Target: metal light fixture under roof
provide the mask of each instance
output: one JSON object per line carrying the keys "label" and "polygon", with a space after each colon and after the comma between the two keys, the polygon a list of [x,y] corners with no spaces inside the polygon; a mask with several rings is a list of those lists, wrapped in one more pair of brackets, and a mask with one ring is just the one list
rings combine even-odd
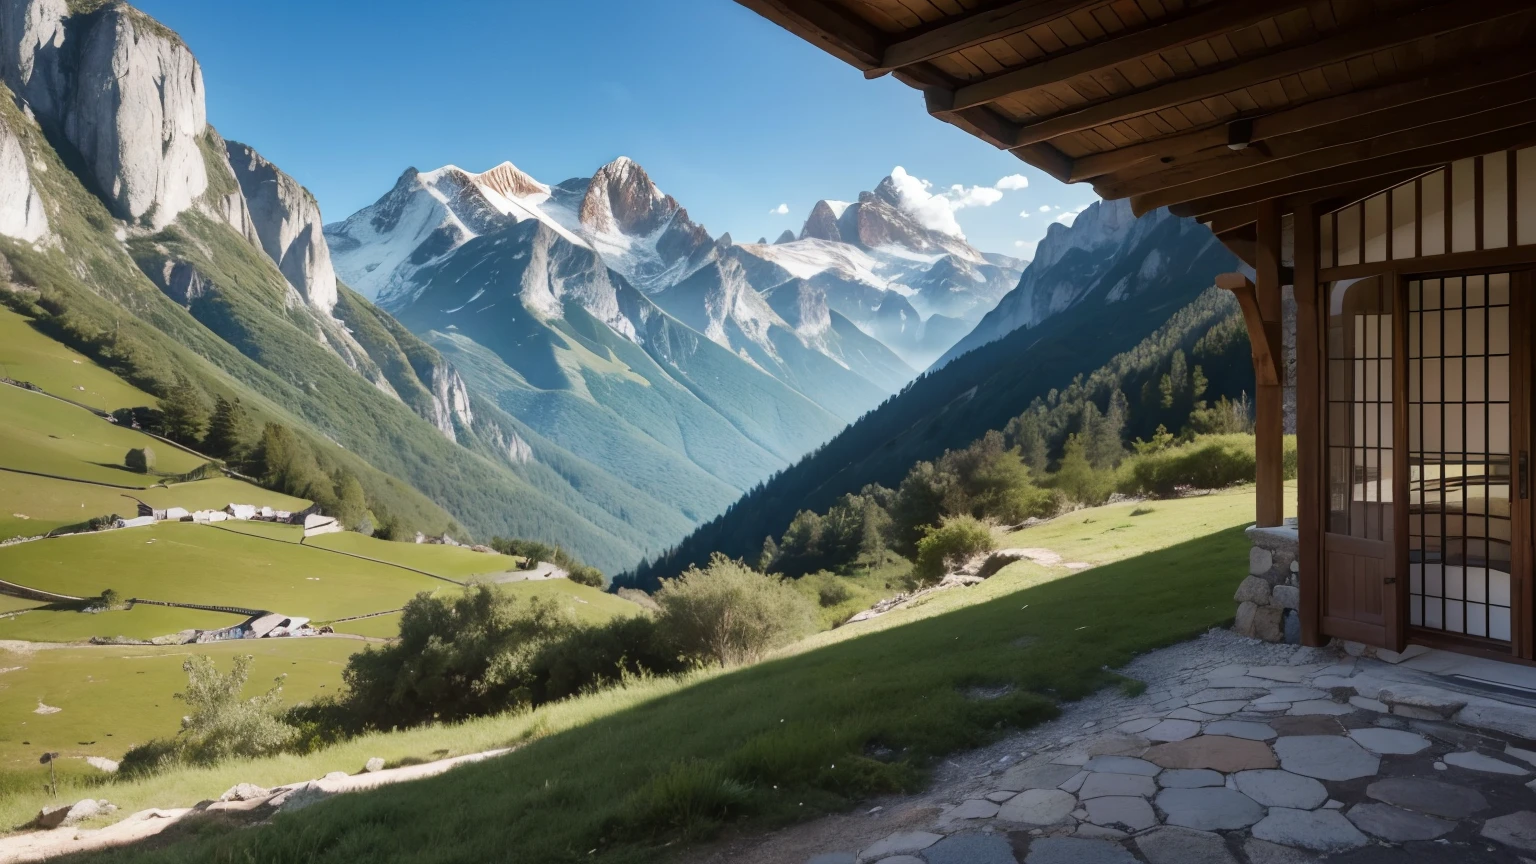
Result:
{"label": "metal light fixture under roof", "polygon": [[1227,146],[1230,150],[1239,151],[1246,149],[1251,142],[1253,130],[1253,124],[1251,120],[1244,119],[1234,121],[1228,124],[1227,130],[1228,136]]}

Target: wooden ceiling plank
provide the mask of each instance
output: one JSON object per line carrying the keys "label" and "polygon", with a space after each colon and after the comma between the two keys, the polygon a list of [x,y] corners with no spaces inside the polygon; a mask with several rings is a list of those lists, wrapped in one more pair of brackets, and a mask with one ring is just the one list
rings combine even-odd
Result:
{"label": "wooden ceiling plank", "polygon": [[1311,44],[1284,50],[1214,72],[1181,79],[1044,120],[1021,128],[1016,144],[1023,145],[1042,142],[1065,133],[1099,125],[1292,74],[1313,67],[1418,38],[1470,26],[1478,21],[1529,13],[1529,0],[1484,0],[1480,4],[1453,3],[1343,31]]}
{"label": "wooden ceiling plank", "polygon": [[[1432,147],[1392,154],[1368,161],[1351,163],[1317,171],[1292,175],[1270,182],[1169,204],[1170,209],[1178,215],[1189,215],[1241,206],[1263,200],[1344,185],[1361,179],[1443,164],[1478,154],[1495,152],[1528,145],[1536,140],[1536,123],[1527,123],[1494,132],[1439,144]],[[1132,209],[1139,214],[1153,208],[1149,201],[1132,197]]]}
{"label": "wooden ceiling plank", "polygon": [[1105,0],[1018,0],[1003,6],[967,15],[894,42],[884,49],[865,74],[878,76],[902,67],[929,60],[989,41],[1027,30],[1076,11],[1102,4]]}
{"label": "wooden ceiling plank", "polygon": [[1209,5],[1194,13],[1172,20],[1154,22],[1151,26],[1130,32],[978,82],[970,83],[956,92],[956,104],[961,107],[973,107],[1015,92],[1030,90],[1045,84],[1087,74],[1096,70],[1143,58],[1206,39],[1236,27],[1245,26],[1301,4],[1305,0],[1249,0],[1239,3]]}
{"label": "wooden ceiling plank", "polygon": [[[1536,57],[1518,54],[1475,66],[1447,71],[1441,71],[1363,91],[1331,97],[1253,119],[1252,140],[1261,141],[1351,119],[1357,117],[1483,87],[1489,81],[1523,77],[1536,73]],[[1226,144],[1227,130],[1222,126],[1153,141],[1079,160],[1075,165],[1072,177],[1074,182],[1105,175],[1144,160],[1185,155]]]}
{"label": "wooden ceiling plank", "polygon": [[767,19],[817,45],[837,57],[861,69],[867,69],[882,62],[884,36],[840,7],[811,0],[737,0],[743,5]]}

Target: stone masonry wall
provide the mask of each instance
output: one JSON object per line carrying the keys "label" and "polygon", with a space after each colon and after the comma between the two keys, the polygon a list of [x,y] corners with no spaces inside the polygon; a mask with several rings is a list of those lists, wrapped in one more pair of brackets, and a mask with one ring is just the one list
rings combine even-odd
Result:
{"label": "stone masonry wall", "polygon": [[1249,527],[1246,532],[1252,544],[1249,561],[1249,574],[1241,583],[1234,597],[1238,604],[1234,630],[1241,635],[1272,642],[1300,643],[1299,612],[1299,569],[1297,561],[1299,542],[1295,519],[1287,519],[1284,526],[1267,528]]}

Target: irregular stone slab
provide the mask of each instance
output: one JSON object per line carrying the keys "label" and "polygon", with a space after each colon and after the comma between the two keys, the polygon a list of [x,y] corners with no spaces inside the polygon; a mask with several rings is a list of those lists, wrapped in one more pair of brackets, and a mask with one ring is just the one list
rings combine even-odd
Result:
{"label": "irregular stone slab", "polygon": [[1170,769],[1162,772],[1156,779],[1158,784],[1164,788],[1198,788],[1223,786],[1226,778],[1219,772],[1206,769]]}
{"label": "irregular stone slab", "polygon": [[1053,825],[1066,821],[1077,805],[1076,799],[1069,793],[1054,789],[1032,789],[1025,791],[1001,806],[996,818],[1005,821],[1041,827]]}
{"label": "irregular stone slab", "polygon": [[1340,852],[1366,845],[1370,840],[1338,811],[1330,810],[1307,811],[1276,807],[1270,810],[1269,815],[1253,826],[1252,833],[1254,837],[1287,846],[1297,847],[1319,852]]}
{"label": "irregular stone slab", "polygon": [[963,834],[949,837],[926,849],[921,856],[929,864],[1018,864],[1008,840],[1000,836],[985,834]]}
{"label": "irregular stone slab", "polygon": [[1120,845],[1109,840],[1052,837],[1037,839],[1031,842],[1025,864],[1138,864],[1134,856]]}
{"label": "irregular stone slab", "polygon": [[1427,748],[1432,744],[1429,739],[1415,733],[1405,731],[1372,727],[1353,730],[1348,733],[1349,737],[1368,750],[1379,755],[1413,755]]}
{"label": "irregular stone slab", "polygon": [[1122,840],[1130,836],[1126,832],[1115,829],[1092,824],[1088,822],[1082,822],[1074,832],[1072,836],[1088,838],[1114,840]]}
{"label": "irregular stone slab", "polygon": [[1339,781],[1374,775],[1379,771],[1380,758],[1369,753],[1349,738],[1334,736],[1281,737],[1274,744],[1275,753],[1279,756],[1281,767],[1293,773],[1318,779]]}
{"label": "irregular stone slab", "polygon": [[1240,711],[1248,704],[1246,700],[1231,700],[1200,703],[1199,708],[1201,712],[1217,715],[1229,715]]}
{"label": "irregular stone slab", "polygon": [[941,816],[941,822],[948,823],[973,819],[989,819],[997,815],[1000,808],[999,804],[991,801],[980,799],[971,799],[965,801]]}
{"label": "irregular stone slab", "polygon": [[1449,753],[1443,759],[1447,764],[1469,770],[1487,773],[1515,776],[1524,776],[1530,773],[1526,768],[1473,751]]}
{"label": "irregular stone slab", "polygon": [[1165,789],[1157,795],[1156,804],[1166,815],[1167,824],[1207,831],[1241,829],[1259,822],[1265,815],[1263,807],[1247,796],[1228,788],[1195,788],[1191,789]]}
{"label": "irregular stone slab", "polygon": [[1452,698],[1449,694],[1443,695],[1415,694],[1399,696],[1385,689],[1377,694],[1378,700],[1390,706],[1393,713],[1413,719],[1432,720],[1449,720],[1466,705],[1465,701]]}
{"label": "irregular stone slab", "polygon": [[1127,756],[1138,756],[1151,746],[1151,741],[1139,734],[1126,734],[1118,732],[1109,732],[1088,741],[1083,745],[1088,757],[1094,757],[1104,755]]}
{"label": "irregular stone slab", "polygon": [[[1269,691],[1261,686],[1257,687],[1212,687],[1197,693],[1185,700],[1186,705],[1198,705],[1204,703],[1220,701],[1249,701],[1267,696]],[[1184,704],[1172,707],[1185,707]]]}
{"label": "irregular stone slab", "polygon": [[1317,780],[1280,770],[1257,770],[1235,773],[1232,777],[1238,790],[1263,806],[1307,810],[1317,808],[1328,800],[1327,790]]}
{"label": "irregular stone slab", "polygon": [[1085,771],[1091,772],[1125,774],[1134,774],[1146,776],[1154,776],[1159,773],[1161,769],[1158,765],[1140,758],[1120,756],[1099,756],[1093,758],[1083,767]]}
{"label": "irregular stone slab", "polygon": [[1123,732],[1129,734],[1137,734],[1151,728],[1160,722],[1159,718],[1146,717],[1127,721],[1116,727],[1117,731]]}
{"label": "irregular stone slab", "polygon": [[1183,741],[1158,745],[1144,754],[1147,760],[1164,768],[1191,769],[1205,768],[1228,773],[1236,771],[1278,767],[1278,763],[1269,746],[1261,742],[1216,735],[1205,735]]}
{"label": "irregular stone slab", "polygon": [[857,857],[860,862],[877,860],[894,855],[914,854],[944,839],[944,835],[919,831],[917,832],[900,832],[884,838],[861,851]]}
{"label": "irregular stone slab", "polygon": [[1121,827],[1132,832],[1142,831],[1157,825],[1158,819],[1151,806],[1143,797],[1104,797],[1087,801],[1085,805],[1088,813],[1087,821],[1105,827]]}
{"label": "irregular stone slab", "polygon": [[1267,695],[1255,699],[1254,702],[1283,702],[1290,703],[1328,698],[1329,694],[1325,691],[1309,687],[1281,687],[1271,690]]}
{"label": "irregular stone slab", "polygon": [[1321,860],[1312,853],[1250,837],[1244,844],[1244,852],[1251,864],[1316,864]]}
{"label": "irregular stone slab", "polygon": [[1005,802],[1016,796],[1017,792],[1002,790],[989,793],[985,796],[987,800],[1000,804]]}
{"label": "irregular stone slab", "polygon": [[1504,754],[1513,757],[1536,767],[1536,752],[1519,748],[1506,743]]}
{"label": "irregular stone slab", "polygon": [[1227,849],[1223,838],[1216,834],[1183,828],[1166,826],[1136,837],[1136,843],[1143,856],[1152,864],[1237,864],[1236,860]]}
{"label": "irregular stone slab", "polygon": [[1244,674],[1223,675],[1219,676],[1214,674],[1207,679],[1207,687],[1213,689],[1254,689],[1267,691],[1271,687],[1275,686],[1276,682],[1252,677]]}
{"label": "irregular stone slab", "polygon": [[[837,853],[828,853],[815,856],[808,860],[805,864],[855,864],[856,860],[856,854],[849,852],[839,852]],[[885,859],[891,861],[896,859]]]}
{"label": "irregular stone slab", "polygon": [[1197,710],[1193,708],[1183,708],[1169,713],[1168,720],[1178,720],[1193,721],[1198,723],[1214,719],[1216,715],[1208,714],[1203,711]]}
{"label": "irregular stone slab", "polygon": [[1076,794],[1081,801],[1110,796],[1135,796],[1150,797],[1156,793],[1157,785],[1152,777],[1142,775],[1099,773],[1094,773],[1089,775]]}
{"label": "irregular stone slab", "polygon": [[1074,794],[1079,791],[1083,784],[1090,775],[1088,771],[1080,771],[1056,788]]}
{"label": "irregular stone slab", "polygon": [[1088,754],[1078,751],[1063,754],[1051,760],[1052,765],[1081,767],[1090,758]]}
{"label": "irregular stone slab", "polygon": [[1195,721],[1183,719],[1168,719],[1142,733],[1148,740],[1162,742],[1174,742],[1189,739],[1199,734],[1201,730],[1201,724]]}
{"label": "irregular stone slab", "polygon": [[1297,736],[1334,735],[1342,736],[1346,732],[1338,721],[1328,716],[1312,715],[1268,718],[1266,722],[1282,737]]}
{"label": "irregular stone slab", "polygon": [[1213,722],[1207,725],[1204,730],[1207,735],[1219,735],[1258,741],[1267,741],[1276,738],[1277,734],[1271,726],[1265,723],[1237,720],[1223,720]]}
{"label": "irregular stone slab", "polygon": [[1536,813],[1529,811],[1519,811],[1507,815],[1488,820],[1484,825],[1481,833],[1483,837],[1520,850],[1536,852]]}
{"label": "irregular stone slab", "polygon": [[1396,843],[1433,840],[1453,831],[1458,823],[1382,804],[1372,803],[1355,804],[1345,815],[1360,830],[1387,841]]}
{"label": "irregular stone slab", "polygon": [[1003,773],[996,784],[999,789],[1018,792],[1033,789],[1054,789],[1078,773],[1081,769],[1076,766],[1050,764],[1036,767],[1015,766]]}
{"label": "irregular stone slab", "polygon": [[1379,713],[1385,714],[1390,712],[1390,707],[1378,700],[1356,695],[1349,698],[1349,704],[1359,709],[1367,710]]}
{"label": "irregular stone slab", "polygon": [[1265,666],[1250,668],[1246,674],[1250,677],[1285,683],[1300,684],[1308,670],[1302,667],[1288,666]]}
{"label": "irregular stone slab", "polygon": [[1327,699],[1319,699],[1293,703],[1287,712],[1291,716],[1312,716],[1316,715],[1331,716],[1340,716],[1351,713],[1356,710],[1350,706],[1334,702]]}

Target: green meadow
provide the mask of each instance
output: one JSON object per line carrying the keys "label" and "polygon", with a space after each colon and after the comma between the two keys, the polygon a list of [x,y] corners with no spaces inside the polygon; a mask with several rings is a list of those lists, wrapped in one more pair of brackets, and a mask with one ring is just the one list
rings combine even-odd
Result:
{"label": "green meadow", "polygon": [[[123,490],[87,483],[0,471],[0,538],[41,535],[57,528],[78,524],[96,516],[114,514],[129,517],[136,516],[138,501],[160,509],[176,506],[189,510],[220,509],[231,503],[266,505],[276,509],[301,510],[310,505],[307,501],[267,490],[232,478],[220,477],[138,490]],[[287,528],[302,536],[302,529],[265,523],[238,523],[243,524],[263,524],[273,528]]]}
{"label": "green meadow", "polygon": [[0,426],[0,467],[94,482],[141,488],[151,485],[157,479],[122,468],[128,449],[152,446],[157,456],[156,472],[180,475],[206,463],[204,459],[105,420],[85,410],[42,394],[10,386],[0,386],[0,415],[6,418]]}
{"label": "green meadow", "polygon": [[0,375],[33,384],[50,393],[108,412],[125,407],[158,406],[155,397],[131,385],[85,356],[36,331],[24,317],[7,308],[0,307]]}
{"label": "green meadow", "polygon": [[304,540],[305,545],[337,551],[382,561],[460,581],[476,575],[498,573],[515,570],[518,562],[512,557],[494,553],[482,553],[463,547],[379,540],[353,532],[342,532],[317,536]]}

